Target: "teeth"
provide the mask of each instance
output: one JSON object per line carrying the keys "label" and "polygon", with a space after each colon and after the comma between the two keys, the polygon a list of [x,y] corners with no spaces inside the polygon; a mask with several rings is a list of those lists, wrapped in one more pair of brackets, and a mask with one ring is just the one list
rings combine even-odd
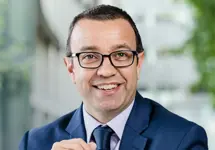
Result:
{"label": "teeth", "polygon": [[117,87],[117,84],[110,84],[108,85],[101,85],[96,87],[103,90],[109,90],[113,89]]}

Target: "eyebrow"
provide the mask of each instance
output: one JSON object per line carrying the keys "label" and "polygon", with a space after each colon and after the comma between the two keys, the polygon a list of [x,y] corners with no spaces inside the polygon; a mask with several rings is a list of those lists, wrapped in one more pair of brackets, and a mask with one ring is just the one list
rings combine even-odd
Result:
{"label": "eyebrow", "polygon": [[122,49],[122,48],[131,50],[131,47],[125,43],[121,44],[118,44],[111,47],[111,50]]}
{"label": "eyebrow", "polygon": [[98,47],[96,46],[84,46],[79,50],[81,51],[94,50],[98,50]]}
{"label": "eyebrow", "polygon": [[[121,44],[117,44],[111,47],[110,50],[113,51],[119,49],[124,49],[122,48],[127,49],[131,50],[131,47],[129,46],[125,43]],[[93,45],[91,46],[85,46],[81,47],[80,51],[98,51],[99,49],[97,46]]]}

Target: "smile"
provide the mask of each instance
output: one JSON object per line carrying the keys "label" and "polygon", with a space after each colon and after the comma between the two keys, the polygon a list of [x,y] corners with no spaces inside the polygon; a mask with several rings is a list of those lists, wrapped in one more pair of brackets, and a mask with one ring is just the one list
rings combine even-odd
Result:
{"label": "smile", "polygon": [[94,86],[96,88],[100,90],[112,90],[118,87],[120,84],[106,84],[102,85]]}

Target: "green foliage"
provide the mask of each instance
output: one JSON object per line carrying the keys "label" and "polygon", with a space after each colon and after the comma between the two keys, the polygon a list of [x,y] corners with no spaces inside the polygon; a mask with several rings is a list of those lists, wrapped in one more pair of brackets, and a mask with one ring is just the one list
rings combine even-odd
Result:
{"label": "green foliage", "polygon": [[192,7],[194,11],[195,27],[194,29],[191,37],[187,42],[185,46],[186,49],[191,51],[195,60],[197,65],[197,69],[200,75],[200,80],[193,86],[192,91],[195,92],[208,92],[212,95],[213,103],[214,108],[215,106],[215,0],[187,0],[189,4],[191,4]]}
{"label": "green foliage", "polygon": [[[2,91],[4,91],[2,96],[1,94],[0,99],[7,99],[12,96],[15,96],[16,94],[20,94],[24,87],[29,87],[29,69],[32,56],[31,55],[32,51],[28,45],[27,47],[27,44],[14,41],[8,38],[7,33],[7,24],[6,20],[8,11],[8,7],[7,0],[3,0],[3,1],[0,0],[0,95]],[[29,92],[25,90],[26,94]]]}
{"label": "green foliage", "polygon": [[[6,91],[8,96],[13,96],[17,94],[20,94],[23,88],[27,86],[29,86],[30,81],[29,83],[30,78],[29,74],[29,70],[32,58],[32,56],[28,53],[31,52],[28,48],[23,45],[25,44],[21,44],[13,43],[8,47],[2,51],[0,51],[0,91],[2,87],[3,89],[2,90]],[[30,91],[25,91],[27,95],[27,93]]]}
{"label": "green foliage", "polygon": [[6,0],[2,1],[0,1],[0,51],[1,49],[4,45],[6,43],[4,34],[6,29],[5,17],[7,8],[7,5]]}

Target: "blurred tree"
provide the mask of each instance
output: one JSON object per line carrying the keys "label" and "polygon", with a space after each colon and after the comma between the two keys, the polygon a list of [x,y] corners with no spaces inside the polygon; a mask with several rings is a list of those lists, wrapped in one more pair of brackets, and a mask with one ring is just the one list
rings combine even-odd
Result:
{"label": "blurred tree", "polygon": [[192,6],[194,13],[194,18],[195,26],[192,35],[189,40],[185,43],[185,47],[183,47],[187,50],[191,50],[193,56],[196,61],[197,69],[200,75],[200,79],[192,88],[192,92],[209,92],[212,96],[212,100],[214,108],[215,106],[215,0],[187,0],[188,3]]}
{"label": "blurred tree", "polygon": [[18,144],[25,132],[29,127],[29,104],[30,82],[30,72],[31,66],[33,59],[33,52],[35,47],[36,27],[37,25],[38,1],[20,0],[10,0],[10,4],[8,0],[0,0],[0,149],[5,149],[10,150],[18,148]]}
{"label": "blurred tree", "polygon": [[7,0],[3,1],[0,0],[0,51],[2,50],[5,45],[6,40],[5,37],[6,26],[5,19],[6,14],[7,10],[7,6],[6,8],[7,4],[6,1]]}
{"label": "blurred tree", "polygon": [[[6,39],[5,35],[6,31],[6,23],[7,7],[7,2],[6,0],[4,1],[0,0],[0,57],[1,55],[1,53],[4,49],[6,45]],[[1,58],[0,59],[0,149],[3,149],[3,131],[4,123],[3,125],[4,119],[3,121],[4,105],[3,96],[2,96],[4,92],[3,91],[3,74],[2,76],[3,72],[1,71],[2,69],[3,63]]]}

